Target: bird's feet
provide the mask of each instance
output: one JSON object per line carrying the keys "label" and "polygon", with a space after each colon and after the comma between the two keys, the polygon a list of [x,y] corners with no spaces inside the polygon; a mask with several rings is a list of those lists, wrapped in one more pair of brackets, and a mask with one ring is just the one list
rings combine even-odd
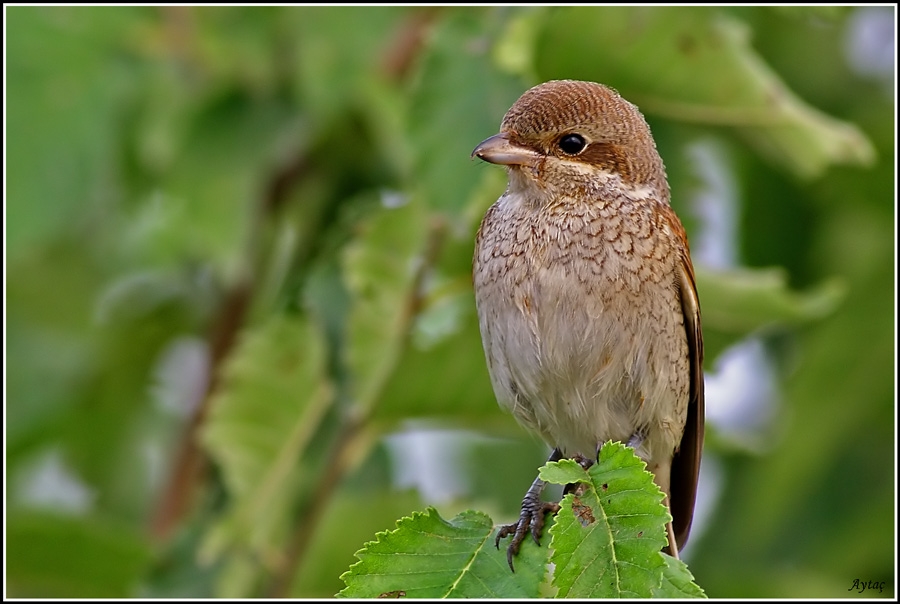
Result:
{"label": "bird's feet", "polygon": [[536,544],[540,546],[540,539],[545,522],[545,514],[549,512],[556,515],[560,508],[559,503],[544,502],[539,499],[540,493],[537,493],[537,497],[533,497],[530,489],[522,503],[520,516],[517,522],[503,526],[499,529],[494,545],[499,549],[500,540],[508,536],[513,536],[507,548],[507,558],[510,568],[514,573],[513,557],[518,554],[521,545],[529,531]]}
{"label": "bird's feet", "polygon": [[599,445],[597,451],[593,459],[580,454],[577,454],[572,457],[573,461],[575,461],[580,465],[586,470],[596,463],[599,455]]}

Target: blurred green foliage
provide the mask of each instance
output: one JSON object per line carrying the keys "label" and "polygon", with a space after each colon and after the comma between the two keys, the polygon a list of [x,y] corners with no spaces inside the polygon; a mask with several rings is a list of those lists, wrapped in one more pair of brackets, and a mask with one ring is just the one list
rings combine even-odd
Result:
{"label": "blurred green foliage", "polygon": [[[497,129],[505,109],[529,86],[548,79],[583,78],[610,84],[645,112],[666,163],[675,206],[696,245],[707,225],[696,201],[708,183],[691,150],[711,143],[737,204],[733,237],[738,266],[697,264],[709,376],[716,374],[718,354],[749,336],[761,338],[777,375],[780,397],[752,452],[709,421],[706,454],[721,470],[715,499],[687,551],[691,572],[710,597],[848,597],[855,580],[886,582],[880,598],[895,595],[894,223],[894,77],[851,67],[847,51],[860,23],[894,23],[893,8],[847,8],[173,7],[6,7],[6,512],[7,594],[14,597],[331,597],[362,544],[410,512],[434,503],[445,518],[467,508],[483,509],[500,522],[510,519],[546,452],[495,405],[480,347],[469,273],[474,233],[483,212],[504,188],[503,170],[469,160],[470,149]],[[423,461],[455,463],[465,478],[441,500],[396,478]],[[393,438],[418,433],[433,441],[451,431],[448,447],[398,455]]]}

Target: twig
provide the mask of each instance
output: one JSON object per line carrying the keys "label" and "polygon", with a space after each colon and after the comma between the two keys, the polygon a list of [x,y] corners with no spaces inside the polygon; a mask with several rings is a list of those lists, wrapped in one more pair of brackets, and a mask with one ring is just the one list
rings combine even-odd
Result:
{"label": "twig", "polygon": [[[256,280],[252,276],[262,271],[251,270],[245,278],[231,287],[225,296],[208,338],[211,352],[210,377],[202,400],[195,410],[184,431],[175,456],[169,480],[163,489],[162,495],[151,516],[150,534],[156,541],[166,541],[189,510],[197,488],[205,482],[209,465],[205,452],[198,445],[198,434],[204,424],[212,397],[219,385],[222,365],[231,353],[239,332],[243,327],[255,292]],[[306,173],[308,166],[305,156],[298,155],[273,174],[258,204],[250,229],[245,256],[248,260],[247,266],[255,266],[266,257],[260,253],[263,228],[266,222],[279,211],[288,197],[291,189]]]}
{"label": "twig", "polygon": [[196,486],[203,483],[208,467],[208,460],[198,446],[197,435],[204,422],[212,393],[217,389],[221,364],[233,348],[238,330],[243,323],[252,293],[251,285],[245,282],[235,285],[227,295],[221,311],[210,335],[211,359],[210,377],[203,399],[194,412],[185,430],[175,457],[172,475],[164,490],[163,495],[154,511],[151,522],[151,535],[160,542],[166,540],[188,510]]}
{"label": "twig", "polygon": [[[355,464],[356,452],[361,450],[359,438],[363,433],[375,409],[375,401],[361,403],[356,409],[357,413],[348,414],[327,457],[329,461],[320,476],[318,484],[310,491],[313,495],[311,503],[298,513],[296,527],[285,552],[284,563],[271,579],[266,598],[286,598],[295,573],[302,566],[314,533],[334,493],[346,474]],[[446,230],[446,223],[437,217],[431,223],[422,261],[413,280],[410,294],[406,299],[401,323],[402,347],[408,342],[411,326],[422,305],[425,278],[438,259]]]}
{"label": "twig", "polygon": [[423,45],[425,34],[438,13],[439,7],[432,6],[418,9],[410,13],[391,45],[385,53],[381,62],[381,71],[390,79],[396,81],[402,81],[414,63],[419,51]]}

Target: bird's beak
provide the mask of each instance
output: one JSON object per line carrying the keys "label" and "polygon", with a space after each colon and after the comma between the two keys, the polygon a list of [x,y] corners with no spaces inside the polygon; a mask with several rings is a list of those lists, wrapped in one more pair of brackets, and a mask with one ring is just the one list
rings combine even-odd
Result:
{"label": "bird's beak", "polygon": [[502,133],[490,137],[480,143],[473,151],[471,155],[493,164],[506,165],[534,166],[540,157],[538,153],[532,149],[518,145],[510,141],[507,134]]}

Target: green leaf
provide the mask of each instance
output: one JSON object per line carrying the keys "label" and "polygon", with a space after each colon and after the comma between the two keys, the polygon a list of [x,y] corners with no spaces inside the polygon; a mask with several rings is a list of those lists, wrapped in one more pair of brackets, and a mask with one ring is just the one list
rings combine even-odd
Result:
{"label": "green leaf", "polygon": [[[572,459],[547,464],[539,472],[545,482],[582,485],[565,497],[550,533],[552,538],[550,550],[525,542],[515,559],[515,573],[511,573],[506,563],[506,553],[493,548],[493,528],[489,518],[478,512],[466,511],[447,523],[431,508],[400,520],[396,530],[380,533],[357,554],[359,560],[341,577],[347,587],[337,595],[344,597],[401,597],[424,598],[455,597],[528,597],[547,596],[556,588],[560,597],[700,597],[704,595],[683,563],[665,560],[660,550],[667,542],[665,526],[670,517],[661,502],[664,496],[641,460],[634,455],[633,450],[618,443],[607,443],[601,451],[599,462],[586,471]],[[556,567],[552,587],[542,583],[549,554]]]}
{"label": "green leaf", "polygon": [[564,497],[555,524],[550,528],[552,553],[551,561],[556,565],[553,582],[559,589],[560,597],[589,598],[651,597],[660,584],[665,564],[659,551],[667,544],[665,527],[670,517],[662,502],[664,495],[655,484],[643,461],[634,455],[633,450],[619,443],[607,442],[600,451],[599,460],[586,472],[572,459],[549,463],[541,471],[541,478],[548,482],[567,484],[574,479],[583,485]]}
{"label": "green leaf", "polygon": [[546,482],[554,484],[566,485],[570,483],[584,482],[588,482],[590,478],[586,470],[578,463],[570,459],[565,459],[558,462],[549,462],[539,469],[539,477]]}
{"label": "green leaf", "polygon": [[720,329],[737,332],[744,332],[775,324],[798,325],[808,321],[820,319],[833,312],[846,293],[846,287],[839,280],[829,280],[806,292],[800,293],[789,289],[787,272],[780,268],[774,267],[762,269],[731,269],[727,271],[713,271],[701,268],[696,269],[698,292],[702,295],[703,319],[715,325]]}
{"label": "green leaf", "polygon": [[544,573],[545,551],[530,547],[531,554],[520,555],[516,560],[516,572],[511,574],[504,552],[498,552],[493,543],[494,527],[489,517],[479,512],[464,511],[447,523],[432,507],[425,512],[416,512],[398,521],[395,531],[379,533],[376,541],[369,543],[355,555],[360,559],[341,577],[347,585],[337,596],[357,598],[387,597],[424,598],[515,598],[536,597]]}
{"label": "green leaf", "polygon": [[[776,165],[807,179],[819,175],[831,164],[842,163],[868,165],[874,161],[874,148],[865,135],[854,125],[830,117],[799,99],[751,47],[749,31],[745,24],[717,9],[702,7],[598,7],[560,9],[548,15],[536,52],[538,73],[542,79],[574,78],[598,81],[612,86],[646,112],[692,122],[733,127]],[[574,31],[590,31],[592,35],[570,35]]]}
{"label": "green leaf", "polygon": [[217,557],[227,544],[239,543],[266,558],[272,548],[286,539],[287,519],[293,502],[298,462],[310,439],[315,435],[332,400],[332,389],[324,374],[324,348],[320,334],[308,320],[285,316],[276,316],[260,327],[245,334],[225,367],[222,388],[212,402],[208,420],[201,434],[202,442],[222,471],[231,499],[228,510],[205,544],[204,557]]}
{"label": "green leaf", "polygon": [[[314,532],[310,536],[308,550],[311,554],[299,568],[290,589],[284,596],[291,598],[329,598],[346,586],[340,577],[350,566],[359,561],[354,555],[362,544],[372,539],[376,533],[388,527],[395,527],[397,519],[422,506],[421,499],[414,490],[399,491],[391,486],[389,480],[383,480],[380,487],[361,488],[361,480],[354,480],[352,476],[339,489]],[[355,473],[364,472],[372,467],[365,465]],[[329,552],[328,556],[316,555],[316,552]],[[364,501],[364,512],[361,513],[361,501]],[[372,481],[373,477],[367,476],[364,480]],[[378,473],[374,480],[384,476]]]}
{"label": "green leaf", "polygon": [[346,362],[352,374],[354,399],[362,409],[369,409],[374,405],[399,360],[413,317],[418,274],[422,269],[424,246],[428,232],[425,211],[415,200],[406,200],[400,207],[388,208],[382,206],[361,225],[357,237],[345,247],[342,266],[352,301],[347,326]]}
{"label": "green leaf", "polygon": [[663,579],[661,585],[653,593],[654,598],[676,599],[681,598],[706,598],[704,591],[694,582],[694,578],[685,563],[663,552],[662,556],[666,565],[663,572]]}
{"label": "green leaf", "polygon": [[787,326],[797,326],[826,317],[834,311],[845,297],[846,288],[842,280],[835,279],[828,280],[805,292],[792,291],[788,285],[788,274],[781,268],[749,269],[743,268],[724,271],[714,271],[697,266],[696,270],[697,288],[701,304],[706,361],[711,361],[726,347],[753,332]]}
{"label": "green leaf", "polygon": [[385,385],[383,401],[377,412],[376,418],[396,420],[404,417],[425,415],[464,418],[502,417],[506,415],[496,403],[491,386],[483,351],[471,290],[467,289],[465,293],[442,302],[448,305],[464,307],[460,311],[458,331],[448,334],[441,334],[435,343],[421,336],[424,315],[420,314],[414,329],[412,342],[404,351],[395,370]]}

